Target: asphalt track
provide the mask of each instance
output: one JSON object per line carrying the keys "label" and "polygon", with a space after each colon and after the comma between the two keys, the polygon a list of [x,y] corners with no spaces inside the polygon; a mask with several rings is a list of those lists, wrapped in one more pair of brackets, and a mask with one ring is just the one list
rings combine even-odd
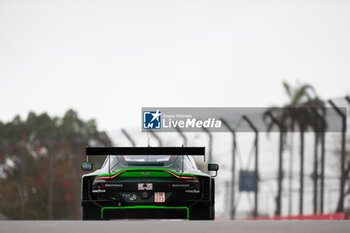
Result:
{"label": "asphalt track", "polygon": [[320,233],[350,233],[350,221],[317,221],[313,220],[309,221],[305,220],[301,221],[296,220],[282,221],[182,221],[160,220],[129,221],[125,220],[121,221],[34,221],[0,221],[0,233],[23,233],[27,232],[40,233],[56,233],[60,232],[67,233],[88,233],[92,232],[105,233],[132,233],[130,232],[144,233],[224,233],[228,232],[233,233],[292,233],[296,232],[311,233],[315,232]]}

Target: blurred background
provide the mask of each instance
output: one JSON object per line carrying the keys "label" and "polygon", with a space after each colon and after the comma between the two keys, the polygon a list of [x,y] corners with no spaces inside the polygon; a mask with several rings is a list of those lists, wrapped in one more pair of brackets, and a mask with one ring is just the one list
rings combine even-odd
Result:
{"label": "blurred background", "polygon": [[[149,138],[152,146],[206,146],[208,155],[221,166],[216,185],[216,213],[218,218],[252,219],[281,217],[300,218],[343,218],[350,207],[350,140],[347,125],[338,133],[323,133],[321,117],[316,114],[306,120],[297,119],[287,114],[284,126],[290,130],[282,134],[268,131],[283,119],[276,114],[277,121],[273,121],[271,116],[261,115],[266,125],[258,130],[258,141],[255,133],[165,133],[150,135],[141,132],[141,107],[157,106],[162,107],[306,107],[349,107],[350,47],[350,3],[344,0],[328,1],[227,1],[223,0],[191,1],[75,1],[10,1],[0,0],[0,219],[81,219],[80,194],[81,162],[85,160],[84,152],[85,146],[146,146]],[[304,133],[289,132],[300,128],[309,130]],[[239,131],[240,125],[231,125],[233,131]],[[348,117],[339,113],[339,122]],[[256,179],[259,189],[251,185]]]}

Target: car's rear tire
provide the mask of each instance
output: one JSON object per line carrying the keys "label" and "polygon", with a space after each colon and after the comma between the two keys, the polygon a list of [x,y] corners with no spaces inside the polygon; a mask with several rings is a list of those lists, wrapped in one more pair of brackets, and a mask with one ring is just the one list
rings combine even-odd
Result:
{"label": "car's rear tire", "polygon": [[197,204],[197,205],[190,208],[190,220],[211,220],[211,207],[207,205],[201,204]]}
{"label": "car's rear tire", "polygon": [[190,220],[214,220],[215,218],[215,183],[213,178],[212,178],[211,182],[211,187],[210,191],[211,193],[210,198],[211,196],[209,203],[199,203],[194,206],[190,208]]}
{"label": "car's rear tire", "polygon": [[85,220],[101,220],[101,213],[98,207],[92,206],[86,206],[82,207],[82,219]]}
{"label": "car's rear tire", "polygon": [[211,210],[209,211],[211,211],[210,220],[214,220],[215,218],[215,181],[213,177],[212,179],[211,194],[211,199],[210,206]]}

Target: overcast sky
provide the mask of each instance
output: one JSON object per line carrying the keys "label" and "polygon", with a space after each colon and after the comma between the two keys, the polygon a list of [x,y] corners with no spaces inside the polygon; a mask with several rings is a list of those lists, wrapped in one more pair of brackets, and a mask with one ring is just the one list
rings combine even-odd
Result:
{"label": "overcast sky", "polygon": [[87,1],[47,1],[30,1],[0,0],[0,120],[5,121],[12,119],[15,114],[27,115],[28,111],[42,112],[46,111],[54,115],[61,115],[69,108],[75,108],[84,119],[96,118],[100,127],[111,130],[121,127],[140,126],[140,107],[153,106],[171,107],[176,106],[228,106],[262,106],[279,105],[286,101],[281,84],[284,79],[293,83],[296,79],[313,84],[322,98],[334,98],[350,94],[350,1],[323,1],[280,1],[222,1],[218,0],[208,1],[163,1],[114,1]]}

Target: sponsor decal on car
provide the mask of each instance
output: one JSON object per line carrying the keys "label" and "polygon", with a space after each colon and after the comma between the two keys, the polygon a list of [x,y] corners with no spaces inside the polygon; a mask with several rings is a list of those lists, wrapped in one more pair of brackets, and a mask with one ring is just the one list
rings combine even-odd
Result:
{"label": "sponsor decal on car", "polygon": [[105,190],[98,189],[96,190],[92,190],[93,193],[104,193],[107,191]]}
{"label": "sponsor decal on car", "polygon": [[197,190],[185,190],[186,193],[198,193],[201,191]]}
{"label": "sponsor decal on car", "polygon": [[119,188],[123,187],[123,184],[105,184],[105,187],[121,187]]}
{"label": "sponsor decal on car", "polygon": [[190,187],[190,184],[172,184],[172,187],[176,188],[177,187],[184,187],[182,188]]}
{"label": "sponsor decal on car", "polygon": [[123,198],[130,200],[128,201],[132,201],[136,200],[137,197],[136,194],[122,194]]}

